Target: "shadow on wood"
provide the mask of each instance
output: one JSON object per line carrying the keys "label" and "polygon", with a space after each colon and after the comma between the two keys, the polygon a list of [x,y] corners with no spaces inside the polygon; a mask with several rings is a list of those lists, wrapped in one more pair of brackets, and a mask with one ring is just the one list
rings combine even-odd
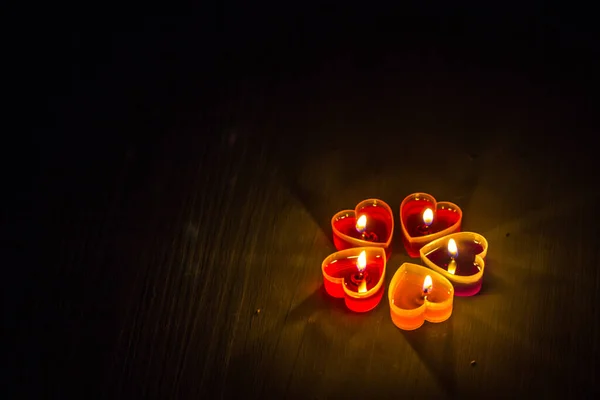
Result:
{"label": "shadow on wood", "polygon": [[[266,321],[264,313],[255,315],[252,322],[258,335],[246,342],[243,353],[233,356],[227,370],[227,382],[236,383],[208,389],[212,396],[221,396],[227,398],[244,389],[246,398],[262,398],[266,395],[273,396],[292,396],[300,389],[292,384],[299,374],[306,379],[314,379],[317,386],[321,375],[302,375],[306,372],[303,361],[307,354],[325,353],[333,346],[332,342],[350,342],[363,327],[364,315],[351,312],[346,307],[343,299],[335,299],[328,295],[322,284],[284,316],[279,318],[272,326],[260,333],[259,325]],[[341,320],[348,322],[342,330],[336,322]]]}
{"label": "shadow on wood", "polygon": [[317,195],[303,187],[299,184],[297,179],[290,174],[286,174],[286,179],[285,184],[290,192],[304,207],[320,228],[327,238],[329,243],[333,246],[332,228],[331,227],[330,221],[335,211],[329,211],[321,199],[317,198]]}
{"label": "shadow on wood", "polygon": [[331,309],[335,309],[340,312],[350,315],[356,315],[348,310],[344,303],[344,299],[336,299],[331,297],[326,291],[324,285],[321,284],[317,290],[316,290],[301,303],[292,309],[288,314],[287,319],[292,322],[309,319],[320,310]]}
{"label": "shadow on wood", "polygon": [[485,266],[482,285],[480,292],[476,295],[498,295],[506,292],[508,288],[507,284],[502,278],[494,269],[498,264],[492,259],[486,258],[485,262]]}
{"label": "shadow on wood", "polygon": [[443,323],[435,324],[425,322],[423,326],[416,330],[412,331],[401,331],[407,341],[437,381],[444,392],[449,396],[455,396],[457,389],[457,384],[455,368],[454,329],[453,319],[451,318]]}

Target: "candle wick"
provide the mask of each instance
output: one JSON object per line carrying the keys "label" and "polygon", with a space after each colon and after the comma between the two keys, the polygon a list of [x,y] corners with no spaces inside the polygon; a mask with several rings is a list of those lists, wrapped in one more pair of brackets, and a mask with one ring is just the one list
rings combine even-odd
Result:
{"label": "candle wick", "polygon": [[423,290],[423,299],[426,300],[427,300],[427,297],[429,293],[429,288],[427,288]]}
{"label": "candle wick", "polygon": [[361,236],[363,240],[368,241],[377,241],[378,239],[377,235],[375,233],[363,231]]}
{"label": "candle wick", "polygon": [[353,284],[359,286],[363,284],[366,284],[370,282],[370,278],[368,274],[364,271],[360,272],[358,272],[352,275],[351,280]]}

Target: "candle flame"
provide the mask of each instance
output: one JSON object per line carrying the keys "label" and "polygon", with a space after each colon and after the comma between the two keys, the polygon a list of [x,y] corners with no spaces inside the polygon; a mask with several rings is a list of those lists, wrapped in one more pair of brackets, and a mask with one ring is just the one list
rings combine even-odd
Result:
{"label": "candle flame", "polygon": [[423,287],[423,293],[426,295],[430,293],[432,289],[432,280],[431,276],[427,275],[424,280]]}
{"label": "candle flame", "polygon": [[428,226],[432,224],[433,220],[433,211],[429,208],[428,208],[424,211],[423,216],[423,220],[424,224]]}
{"label": "candle flame", "polygon": [[357,264],[357,268],[359,272],[363,272],[366,268],[366,263],[367,265],[366,258],[366,252],[363,250],[360,254],[358,258]]}
{"label": "candle flame", "polygon": [[455,240],[451,238],[448,242],[448,251],[449,255],[453,258],[457,257],[458,253],[457,245],[456,244]]}
{"label": "candle flame", "polygon": [[364,231],[366,227],[367,219],[366,215],[362,215],[357,221],[356,223],[356,227],[357,231],[362,232]]}

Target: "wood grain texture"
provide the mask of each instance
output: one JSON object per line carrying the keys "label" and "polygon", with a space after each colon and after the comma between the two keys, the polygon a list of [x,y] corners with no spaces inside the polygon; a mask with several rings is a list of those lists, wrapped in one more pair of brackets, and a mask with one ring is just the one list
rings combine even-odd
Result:
{"label": "wood grain texture", "polygon": [[[491,51],[471,60],[431,48],[427,52],[407,39],[404,51],[362,45],[360,55],[345,50],[328,56],[327,48],[287,54],[286,63],[249,63],[243,77],[234,61],[210,84],[201,83],[194,69],[203,63],[188,55],[159,62],[165,54],[189,53],[195,44],[188,31],[171,37],[179,45],[157,44],[160,53],[144,56],[158,63],[141,77],[132,73],[98,90],[106,101],[89,96],[87,104],[63,106],[71,134],[42,140],[45,149],[29,200],[14,208],[11,243],[16,247],[20,239],[39,245],[36,251],[22,252],[14,263],[32,267],[15,269],[15,285],[4,291],[14,310],[17,345],[8,354],[13,366],[9,379],[23,396],[98,398],[415,398],[574,396],[598,394],[600,262],[595,150],[586,138],[592,131],[587,123],[588,96],[567,78],[557,83],[547,71],[513,69]],[[366,315],[353,314],[323,291],[320,263],[332,251],[330,216],[371,196],[390,203],[397,221],[401,199],[418,190],[461,205],[464,213],[463,229],[483,234],[490,244],[482,292],[471,298],[456,298],[451,320],[409,332],[399,331],[391,321],[386,300]],[[409,262],[397,228],[385,285],[403,262]],[[230,60],[242,62],[254,50],[250,42],[264,37],[256,33]],[[115,67],[115,71],[137,71],[135,63]]]}
{"label": "wood grain texture", "polygon": [[[354,145],[366,136],[344,132],[311,136],[303,145],[290,147],[282,137],[282,147],[253,141],[252,133],[226,131],[209,155],[196,157],[192,142],[162,148],[166,160],[173,160],[186,153],[185,161],[160,163],[142,196],[134,199],[130,212],[142,220],[154,214],[154,220],[139,222],[140,231],[115,237],[115,253],[130,248],[131,256],[118,262],[136,271],[116,298],[121,301],[122,320],[110,378],[117,397],[205,397],[230,398],[242,393],[247,397],[359,397],[375,392],[381,397],[415,396],[496,395],[535,391],[544,395],[590,393],[597,375],[598,311],[595,290],[598,283],[598,249],[591,244],[599,229],[588,221],[597,220],[596,195],[574,195],[587,189],[574,175],[589,162],[584,158],[556,160],[560,150],[538,148],[514,135],[490,134],[475,140],[436,133],[367,140],[364,146]],[[453,317],[444,324],[428,324],[414,332],[401,332],[391,323],[386,302],[367,315],[353,315],[323,293],[319,262],[333,250],[328,222],[332,213],[373,195],[397,206],[406,193],[422,190],[462,205],[465,213],[464,229],[481,232],[491,244],[482,294],[472,298],[456,298]],[[402,262],[409,261],[397,235],[386,282]],[[382,150],[382,154],[361,156],[369,145]],[[429,144],[425,163],[422,151],[394,150],[394,146],[415,150]],[[477,155],[474,160],[464,149],[470,147]],[[379,163],[374,174],[368,166]]]}

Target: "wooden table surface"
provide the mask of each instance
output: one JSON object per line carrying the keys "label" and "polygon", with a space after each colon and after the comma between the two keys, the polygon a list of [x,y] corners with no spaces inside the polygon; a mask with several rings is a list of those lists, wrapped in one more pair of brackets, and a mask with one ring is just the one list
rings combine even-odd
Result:
{"label": "wooden table surface", "polygon": [[[594,69],[587,44],[574,39],[565,46],[547,47],[551,28],[542,31],[546,46],[518,45],[520,36],[496,36],[492,28],[480,32],[487,39],[473,40],[473,31],[444,35],[413,23],[408,38],[378,41],[375,32],[365,36],[346,25],[351,43],[335,47],[338,36],[314,21],[322,31],[306,29],[302,40],[286,38],[283,26],[268,45],[259,45],[268,29],[251,31],[244,45],[217,53],[198,26],[154,23],[105,43],[87,30],[75,55],[84,60],[63,75],[73,74],[71,92],[53,96],[50,111],[56,118],[39,132],[30,163],[22,167],[33,177],[20,185],[6,225],[11,231],[6,241],[18,254],[5,294],[10,326],[17,338],[8,353],[10,370],[6,378],[17,398],[207,398],[351,398],[576,396],[598,394],[600,343],[597,152],[591,127],[589,87]],[[451,319],[406,333],[393,326],[386,298],[370,313],[354,314],[323,292],[320,264],[334,250],[330,221],[333,214],[371,196],[391,204],[397,225],[399,205],[405,196],[419,190],[458,204],[464,211],[463,230],[479,232],[490,242],[482,292],[471,298],[456,297]],[[385,284],[403,262],[421,262],[407,256],[396,228]]]}

